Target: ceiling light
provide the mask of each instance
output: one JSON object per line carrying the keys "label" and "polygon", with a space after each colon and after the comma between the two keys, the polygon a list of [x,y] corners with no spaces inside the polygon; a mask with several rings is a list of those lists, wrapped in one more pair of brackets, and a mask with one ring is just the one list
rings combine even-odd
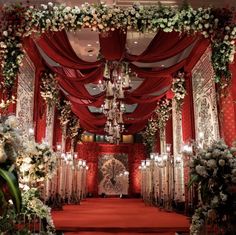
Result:
{"label": "ceiling light", "polygon": [[88,48],[89,47],[93,46],[91,44],[87,44]]}
{"label": "ceiling light", "polygon": [[138,44],[138,41],[134,41],[134,44]]}

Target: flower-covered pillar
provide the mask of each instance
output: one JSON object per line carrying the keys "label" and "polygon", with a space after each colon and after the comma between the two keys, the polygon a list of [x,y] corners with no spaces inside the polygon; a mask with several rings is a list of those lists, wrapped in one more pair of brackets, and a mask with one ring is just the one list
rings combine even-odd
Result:
{"label": "flower-covered pillar", "polygon": [[28,134],[29,128],[34,128],[34,116],[33,112],[34,108],[34,101],[35,79],[35,69],[34,65],[27,54],[24,58],[23,60],[23,64],[20,68],[20,72],[18,78],[17,96],[16,115],[19,121],[19,127],[24,133]]}

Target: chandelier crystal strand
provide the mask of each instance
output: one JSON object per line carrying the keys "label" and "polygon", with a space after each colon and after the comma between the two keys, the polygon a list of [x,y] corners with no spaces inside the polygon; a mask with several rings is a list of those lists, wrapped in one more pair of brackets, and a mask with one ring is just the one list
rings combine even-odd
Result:
{"label": "chandelier crystal strand", "polygon": [[131,89],[131,83],[129,75],[129,70],[128,63],[124,62],[119,62],[115,61],[111,62],[106,61],[103,77],[103,81],[99,81],[98,87],[99,85],[100,90],[105,91],[105,98],[104,103],[101,107],[103,112],[107,119],[104,130],[107,134],[106,138],[108,142],[113,143],[119,144],[121,138],[121,134],[124,130],[124,126],[123,115],[125,112],[125,105],[123,101],[125,97],[125,91]]}

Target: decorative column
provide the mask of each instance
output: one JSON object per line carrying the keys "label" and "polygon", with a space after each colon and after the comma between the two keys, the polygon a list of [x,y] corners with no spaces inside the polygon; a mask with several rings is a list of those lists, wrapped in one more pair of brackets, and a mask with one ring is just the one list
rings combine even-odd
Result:
{"label": "decorative column", "polygon": [[[174,198],[177,201],[183,202],[184,200],[184,169],[183,158],[180,158],[181,154],[181,148],[183,140],[182,133],[182,116],[181,112],[177,112],[176,107],[176,102],[174,99],[172,102],[172,115],[173,135],[173,145],[174,165],[174,187],[175,191]],[[179,162],[178,163],[178,164],[175,163]]]}
{"label": "decorative column", "polygon": [[19,127],[23,132],[28,134],[29,127],[30,128],[34,128],[34,118],[33,114],[34,106],[34,101],[35,79],[35,69],[33,64],[28,55],[25,55],[24,59],[23,60],[23,64],[20,68],[20,72],[18,78],[17,96],[16,115],[19,121]]}
{"label": "decorative column", "polygon": [[47,106],[46,119],[46,131],[45,138],[50,146],[52,147],[53,145],[53,133],[54,127],[53,129],[54,124],[55,108],[54,106],[52,107]]}
{"label": "decorative column", "polygon": [[196,140],[203,138],[205,145],[210,145],[213,140],[219,140],[219,128],[217,106],[216,93],[214,79],[214,73],[213,68],[211,64],[211,52],[209,48],[208,48],[193,69],[192,74],[193,101],[194,107],[194,114],[195,126]]}

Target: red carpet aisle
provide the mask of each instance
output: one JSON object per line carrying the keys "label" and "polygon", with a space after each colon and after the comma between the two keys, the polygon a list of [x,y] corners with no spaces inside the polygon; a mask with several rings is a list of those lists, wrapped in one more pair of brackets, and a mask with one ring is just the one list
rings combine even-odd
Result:
{"label": "red carpet aisle", "polygon": [[187,217],[178,214],[161,211],[157,208],[147,206],[139,199],[102,198],[97,199],[88,199],[80,204],[82,205],[69,205],[65,206],[63,211],[53,211],[53,218],[57,231],[72,232],[67,234],[96,235],[115,234],[123,235],[127,234],[131,235],[138,234],[153,234],[168,235],[175,234],[176,231],[188,231],[189,223]]}

